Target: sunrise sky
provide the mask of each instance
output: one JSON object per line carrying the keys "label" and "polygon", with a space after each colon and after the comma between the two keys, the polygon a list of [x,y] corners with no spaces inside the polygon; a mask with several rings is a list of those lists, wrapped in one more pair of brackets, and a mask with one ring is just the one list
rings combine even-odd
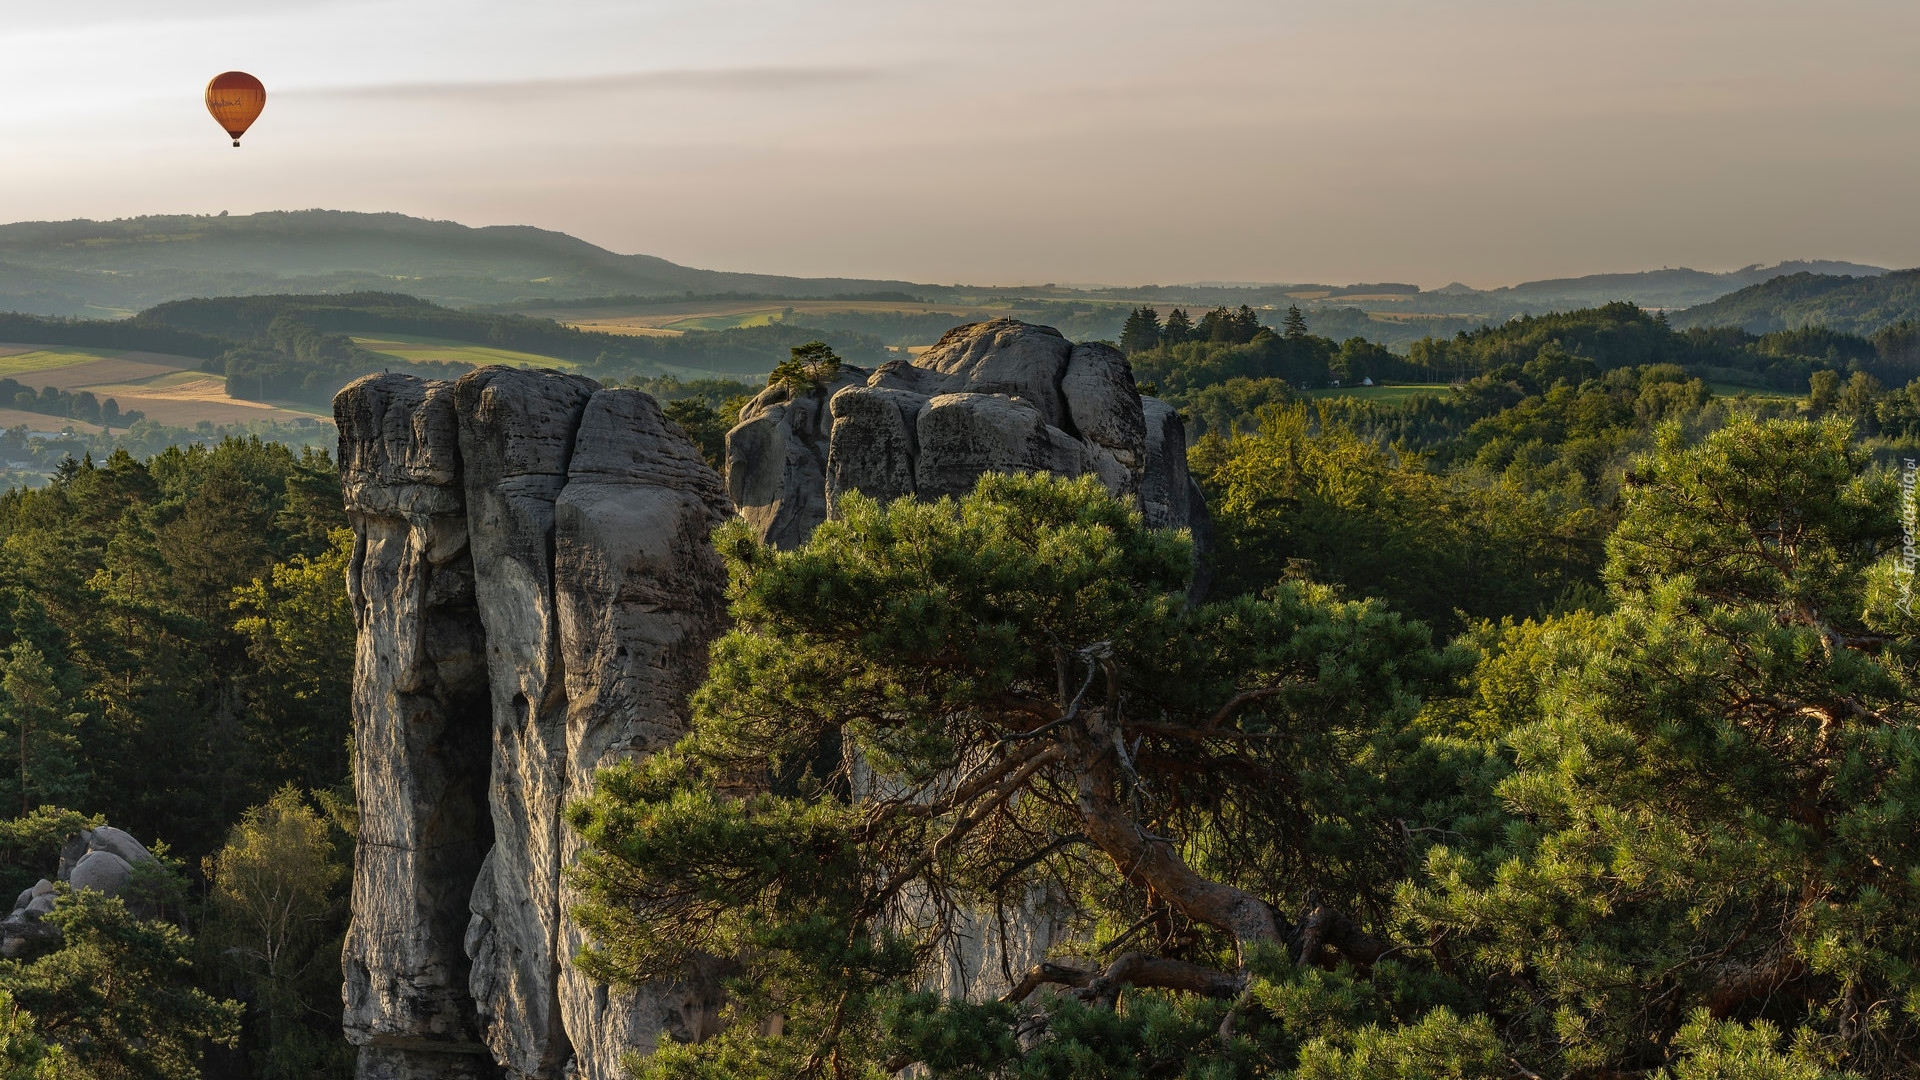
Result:
{"label": "sunrise sky", "polygon": [[[811,0],[471,0],[467,2],[7,0],[0,24],[0,220],[329,207],[558,228],[611,248],[709,268],[977,283],[1386,280],[1493,285],[1546,276],[1685,265],[1714,270],[1792,258],[1843,258],[1901,267],[1920,264],[1920,4],[1901,2],[1231,2]],[[228,67],[258,74],[270,91],[266,113],[236,151],[201,108],[205,80]]]}

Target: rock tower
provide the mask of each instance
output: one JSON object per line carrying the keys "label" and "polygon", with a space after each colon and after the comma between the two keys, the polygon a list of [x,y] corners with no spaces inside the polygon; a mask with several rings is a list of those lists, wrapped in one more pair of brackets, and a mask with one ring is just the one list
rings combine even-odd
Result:
{"label": "rock tower", "polygon": [[354,680],[355,784],[361,819],[345,956],[345,1027],[363,1080],[616,1080],[624,1051],[651,1049],[661,1036],[695,1040],[715,1029],[719,1002],[712,984],[656,985],[625,993],[587,980],[569,961],[584,941],[563,871],[578,853],[561,812],[589,792],[597,767],[669,746],[685,728],[687,695],[704,679],[708,643],[724,629],[724,572],[709,533],[738,512],[771,544],[797,546],[849,490],[884,498],[960,494],[987,470],[1096,474],[1114,493],[1138,500],[1150,524],[1206,530],[1205,508],[1185,468],[1184,432],[1172,408],[1138,395],[1126,360],[1106,345],[1073,345],[1052,329],[999,320],[957,328],[924,356],[866,371],[846,366],[828,385],[768,388],[747,407],[727,440],[727,485],[648,395],[559,372],[486,367],[451,383],[383,373],[355,381],[335,398],[343,489],[356,540],[347,583],[358,627]]}

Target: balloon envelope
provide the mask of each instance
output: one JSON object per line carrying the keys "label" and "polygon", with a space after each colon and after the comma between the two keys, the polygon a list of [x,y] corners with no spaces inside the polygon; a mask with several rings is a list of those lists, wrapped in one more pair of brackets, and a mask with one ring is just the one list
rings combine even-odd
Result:
{"label": "balloon envelope", "polygon": [[257,78],[244,72],[230,71],[216,76],[208,84],[205,97],[207,108],[214,118],[232,138],[235,146],[239,146],[239,139],[261,113],[266,99],[265,87]]}

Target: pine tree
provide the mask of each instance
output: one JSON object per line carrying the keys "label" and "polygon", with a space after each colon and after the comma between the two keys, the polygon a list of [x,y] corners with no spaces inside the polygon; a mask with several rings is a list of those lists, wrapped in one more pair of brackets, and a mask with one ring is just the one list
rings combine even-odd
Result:
{"label": "pine tree", "polygon": [[1162,331],[1161,339],[1164,344],[1172,345],[1194,340],[1196,335],[1193,322],[1183,309],[1176,307],[1169,313]]}
{"label": "pine tree", "polygon": [[1289,340],[1301,340],[1309,337],[1309,329],[1305,318],[1297,305],[1289,305],[1283,324],[1283,336]]}
{"label": "pine tree", "polygon": [[1249,343],[1262,329],[1257,312],[1244,303],[1232,316],[1235,329],[1234,340],[1238,343]]}
{"label": "pine tree", "polygon": [[16,784],[22,816],[41,804],[70,804],[84,792],[87,778],[80,757],[79,729],[86,715],[67,711],[50,665],[37,647],[25,639],[14,642],[7,660],[0,667],[0,691],[4,691],[4,701],[0,701],[17,761]]}
{"label": "pine tree", "polygon": [[[697,953],[739,958],[731,1029],[708,1043],[668,1047],[638,1066],[642,1078],[880,1076],[921,1060],[941,1075],[1006,1076],[981,1058],[1014,1047],[1013,1022],[1046,1015],[1044,983],[1080,989],[1096,1009],[1054,1018],[1054,1050],[1067,1059],[1104,1034],[1097,1008],[1155,1009],[1151,988],[1188,1000],[1203,1021],[1181,1027],[1182,1053],[1212,1053],[1226,1005],[1260,966],[1292,949],[1369,965],[1388,947],[1360,927],[1358,912],[1386,910],[1403,860],[1402,824],[1437,795],[1432,771],[1406,754],[1419,695],[1458,676],[1460,657],[1430,651],[1426,632],[1371,602],[1342,602],[1328,589],[1297,581],[1212,606],[1186,604],[1192,550],[1183,534],[1153,531],[1093,478],[989,475],[961,502],[883,504],[853,493],[798,551],[773,551],[736,524],[716,539],[732,570],[736,629],[714,644],[710,679],[695,696],[691,735],[673,751],[601,772],[595,794],[567,815],[591,846],[581,862],[582,915],[596,944],[579,961],[594,977],[629,982],[672,976]],[[1020,920],[1038,894],[1074,898],[1087,909],[1083,937],[1062,955],[1101,959],[1038,966],[988,1015],[914,998],[972,911],[985,927]],[[956,1044],[929,1032],[977,1022],[960,1073],[938,1072]],[[1070,1075],[1151,1076],[1141,1067]],[[761,1038],[777,1013],[783,1035]]]}
{"label": "pine tree", "polygon": [[840,370],[842,359],[825,343],[819,340],[792,347],[790,358],[778,364],[769,378],[769,385],[784,385],[796,392],[831,383]]}
{"label": "pine tree", "polygon": [[17,1007],[34,1017],[38,1037],[61,1047],[73,1067],[59,1076],[137,1080],[199,1080],[206,1042],[232,1047],[237,1041],[240,1004],[216,998],[192,985],[192,939],[171,923],[140,919],[123,900],[89,889],[67,892],[63,888],[53,912],[44,919],[61,930],[61,948],[30,959],[0,959],[0,985]]}
{"label": "pine tree", "polygon": [[1162,329],[1157,310],[1149,305],[1142,305],[1131,312],[1123,327],[1120,337],[1120,349],[1129,356],[1156,347],[1161,343]]}

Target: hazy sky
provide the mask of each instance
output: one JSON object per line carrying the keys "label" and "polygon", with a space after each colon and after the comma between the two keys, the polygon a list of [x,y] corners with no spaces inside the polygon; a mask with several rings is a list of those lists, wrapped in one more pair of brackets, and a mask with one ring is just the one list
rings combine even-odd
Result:
{"label": "hazy sky", "polygon": [[[1920,260],[1920,3],[1817,0],[1394,3],[1077,0],[600,0],[94,0],[0,0],[0,220],[326,207],[558,228],[611,248],[719,269],[977,282],[1402,281],[1488,285],[1553,275],[1687,265],[1714,270],[1790,258],[1846,258],[1904,267]],[[228,67],[252,71],[269,86],[267,112],[234,151],[200,104],[205,80]]]}

